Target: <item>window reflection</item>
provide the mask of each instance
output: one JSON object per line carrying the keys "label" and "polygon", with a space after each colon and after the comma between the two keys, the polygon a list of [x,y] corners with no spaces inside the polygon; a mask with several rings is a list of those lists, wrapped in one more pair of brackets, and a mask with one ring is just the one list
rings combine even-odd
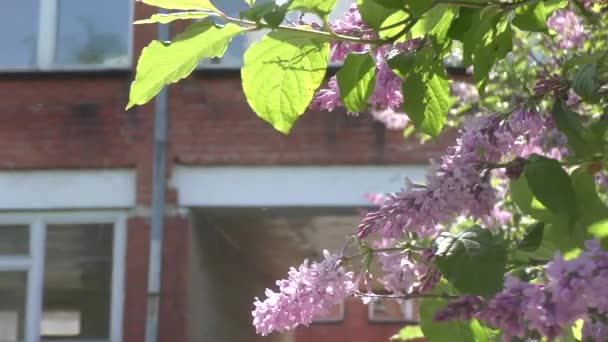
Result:
{"label": "window reflection", "polygon": [[103,339],[109,337],[109,329],[112,263],[113,226],[109,224],[90,224],[86,225],[48,225],[47,235],[44,288],[43,293],[43,318],[42,335],[44,339],[58,338],[63,339]]}
{"label": "window reflection", "polygon": [[6,1],[0,1],[0,10],[3,15],[0,21],[0,32],[2,32],[2,53],[0,53],[0,68],[25,68],[33,66],[36,62],[37,40],[39,8],[39,0],[30,0]]}
{"label": "window reflection", "polygon": [[128,64],[128,35],[130,23],[129,1],[121,0],[105,0],[103,5],[96,5],[96,2],[80,0],[59,0],[57,41],[55,63],[60,65],[89,64],[120,65]]}
{"label": "window reflection", "polygon": [[26,288],[27,276],[26,272],[0,272],[0,341],[5,342],[12,342],[23,341],[23,337],[25,317]]}

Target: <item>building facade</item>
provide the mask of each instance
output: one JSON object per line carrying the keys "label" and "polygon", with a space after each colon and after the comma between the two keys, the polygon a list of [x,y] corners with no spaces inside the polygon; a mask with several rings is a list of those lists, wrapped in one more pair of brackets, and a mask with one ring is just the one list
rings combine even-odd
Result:
{"label": "building facade", "polygon": [[[161,342],[204,341],[216,342],[281,341],[383,341],[416,316],[412,305],[374,304],[371,309],[351,300],[329,317],[291,334],[261,338],[254,335],[250,315],[253,298],[305,258],[319,256],[323,248],[341,248],[346,234],[354,232],[363,207],[369,206],[363,193],[399,190],[405,176],[423,181],[426,160],[436,155],[442,142],[419,145],[414,139],[404,140],[400,131],[389,131],[368,116],[348,116],[343,112],[304,114],[287,137],[275,131],[250,110],[241,91],[239,75],[240,55],[251,37],[238,37],[225,58],[201,65],[192,76],[168,89],[166,136],[160,142],[166,147],[161,278],[160,294],[148,294],[153,186],[154,132],[154,103],[124,111],[138,53],[157,35],[155,25],[131,26],[132,20],[151,16],[157,9],[125,0],[108,0],[101,5],[84,0],[23,0],[0,5],[8,17],[0,22],[0,31],[6,34],[5,51],[0,57],[0,246],[0,340],[32,342],[42,340],[144,342],[149,295],[160,297],[158,333]],[[218,7],[236,11],[242,0],[218,2]],[[171,32],[180,32],[186,23],[171,24]]]}

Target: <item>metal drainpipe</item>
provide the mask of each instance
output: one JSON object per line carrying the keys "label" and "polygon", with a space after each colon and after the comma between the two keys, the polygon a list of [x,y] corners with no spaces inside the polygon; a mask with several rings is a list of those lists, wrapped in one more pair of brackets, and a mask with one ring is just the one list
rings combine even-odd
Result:
{"label": "metal drainpipe", "polygon": [[[168,90],[165,86],[155,98],[153,155],[152,196],[152,205],[150,239],[148,278],[147,305],[146,331],[145,342],[158,342],[159,311],[161,292],[162,255],[165,203],[165,181],[168,101]],[[158,24],[158,39],[162,42],[169,40],[170,32],[169,24]],[[167,13],[164,9],[159,13]]]}

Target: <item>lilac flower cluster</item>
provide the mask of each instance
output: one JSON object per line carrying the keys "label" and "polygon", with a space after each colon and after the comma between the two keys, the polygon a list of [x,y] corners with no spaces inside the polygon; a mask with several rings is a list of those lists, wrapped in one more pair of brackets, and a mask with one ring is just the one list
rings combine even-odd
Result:
{"label": "lilac flower cluster", "polygon": [[555,12],[547,20],[547,27],[557,33],[557,37],[559,40],[559,44],[560,48],[565,49],[582,48],[585,41],[586,41],[587,35],[584,28],[582,20],[570,9],[562,9]]}
{"label": "lilac flower cluster", "polygon": [[380,122],[384,124],[388,130],[403,130],[407,126],[410,121],[406,113],[400,112],[396,112],[393,110],[373,110],[369,112],[375,120]]}
{"label": "lilac flower cluster", "polygon": [[[406,53],[418,47],[420,40],[415,39],[388,46],[384,46],[374,49],[370,45],[339,41],[332,41],[330,61],[335,62],[342,62],[349,53],[369,52],[375,59],[376,65],[376,82],[374,90],[368,101],[370,108],[380,111],[398,111],[403,101],[401,87],[402,79],[391,70],[386,61],[389,52],[393,53]],[[364,39],[373,39],[377,38],[363,21],[357,8],[354,3],[345,15],[340,19],[330,24],[333,33],[357,35]],[[309,108],[315,110],[332,111],[337,107],[341,106],[339,89],[335,75],[330,80],[327,88],[319,89]]]}
{"label": "lilac flower cluster", "polygon": [[548,280],[547,284],[532,284],[511,277],[507,278],[503,291],[488,301],[472,296],[464,296],[448,304],[446,308],[438,312],[435,318],[441,321],[456,319],[468,319],[475,318],[503,331],[503,341],[509,341],[514,337],[523,338],[533,331],[552,340],[563,334],[562,327],[570,325],[580,318],[584,320],[583,341],[606,341],[608,337],[608,327],[605,322],[608,317],[608,297],[605,292],[608,287],[608,252],[602,250],[598,240],[586,241],[586,250],[574,260],[565,261],[559,253],[544,269]]}
{"label": "lilac flower cluster", "polygon": [[[433,288],[436,284],[440,277],[440,274],[423,262],[416,261],[410,252],[406,253],[399,251],[390,251],[376,254],[378,262],[380,263],[384,276],[378,279],[385,289],[394,294],[401,295],[410,295],[423,293]],[[376,242],[375,248],[387,248],[394,247],[394,240],[383,239]],[[426,250],[418,254],[418,258],[428,261],[433,254],[432,250]]]}
{"label": "lilac flower cluster", "polygon": [[341,256],[324,251],[324,260],[318,263],[314,262],[310,263],[306,260],[298,269],[293,268],[288,272],[290,278],[276,281],[280,292],[275,292],[269,289],[266,290],[266,299],[262,302],[256,297],[255,308],[252,312],[254,325],[258,334],[266,335],[274,331],[280,332],[294,328],[300,324],[309,325],[315,316],[326,314],[332,306],[343,301],[356,287],[353,281],[353,273],[344,271],[341,265]]}
{"label": "lilac flower cluster", "polygon": [[490,182],[490,174],[487,170],[487,164],[497,163],[507,156],[524,156],[536,150],[529,147],[529,137],[541,136],[540,132],[545,128],[545,122],[537,112],[526,110],[517,110],[507,121],[500,114],[488,117],[475,118],[467,123],[455,146],[450,147],[439,163],[434,163],[427,175],[427,185],[414,184],[406,179],[406,188],[402,191],[389,196],[382,207],[366,216],[359,228],[358,238],[363,238],[371,233],[378,232],[387,238],[400,238],[405,231],[415,232],[423,237],[431,237],[437,234],[437,225],[459,215],[481,218],[491,214],[497,200],[495,191]]}

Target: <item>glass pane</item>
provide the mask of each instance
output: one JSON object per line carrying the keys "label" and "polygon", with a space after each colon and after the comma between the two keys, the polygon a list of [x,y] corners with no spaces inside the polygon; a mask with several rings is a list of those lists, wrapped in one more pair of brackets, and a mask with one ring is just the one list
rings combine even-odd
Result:
{"label": "glass pane", "polygon": [[372,308],[370,311],[370,317],[369,317],[371,321],[404,321],[411,318],[406,317],[406,305],[410,302],[404,301],[400,301],[393,299],[382,299],[380,300],[376,300],[371,303]]}
{"label": "glass pane", "polygon": [[37,40],[39,9],[39,0],[21,0],[17,1],[0,1],[0,11],[4,14],[0,23],[0,32],[2,32],[2,53],[0,53],[0,69],[25,68],[34,66],[36,62]]}
{"label": "glass pane", "polygon": [[0,341],[7,342],[23,341],[23,336],[25,320],[25,306],[27,282],[27,276],[26,272],[0,272]]}
{"label": "glass pane", "polygon": [[58,17],[58,30],[55,62],[60,65],[79,65],[88,64],[114,66],[124,66],[129,64],[128,55],[128,33],[130,29],[130,10],[131,2],[123,0],[105,0],[101,6],[96,1],[76,0],[59,0]]}
{"label": "glass pane", "polygon": [[113,226],[109,224],[88,224],[86,225],[49,225],[47,231],[43,309],[41,329],[41,335],[45,338],[78,339],[103,339],[109,337],[113,233]]}
{"label": "glass pane", "polygon": [[25,255],[29,254],[29,226],[0,226],[0,255]]}

